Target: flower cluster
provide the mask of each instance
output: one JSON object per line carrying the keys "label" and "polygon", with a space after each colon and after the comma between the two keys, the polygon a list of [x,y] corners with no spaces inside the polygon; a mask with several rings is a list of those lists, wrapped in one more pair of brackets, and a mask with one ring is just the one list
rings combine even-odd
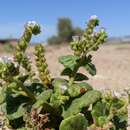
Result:
{"label": "flower cluster", "polygon": [[5,63],[10,63],[14,61],[13,57],[3,56],[4,57],[0,57],[0,62]]}
{"label": "flower cluster", "polygon": [[107,37],[107,35],[104,29],[100,29],[99,32],[94,32],[94,28],[99,25],[99,21],[97,17],[98,16],[93,15],[95,16],[91,16],[89,22],[88,21],[87,27],[85,31],[83,36],[79,37],[80,36],[74,36],[73,38],[73,42],[71,42],[71,47],[75,54],[76,55],[80,56],[81,55],[84,53],[86,53],[87,55],[88,52],[97,50],[99,45],[104,43]]}
{"label": "flower cluster", "polygon": [[35,49],[36,63],[37,69],[38,67],[39,76],[42,81],[45,85],[47,85],[51,83],[51,77],[49,73],[48,66],[46,62],[46,59],[44,54],[45,50],[43,46],[40,44],[38,45],[36,45]]}
{"label": "flower cluster", "polygon": [[26,55],[25,52],[31,39],[32,35],[32,34],[36,35],[40,33],[40,28],[39,24],[38,24],[34,21],[29,21],[25,26],[25,30],[23,35],[20,40],[18,46],[17,44],[15,58],[17,62],[23,66],[23,68],[25,68],[29,73],[31,70],[31,66],[30,61]]}
{"label": "flower cluster", "polygon": [[0,72],[0,78],[3,79],[3,80],[8,82],[9,81],[13,78],[13,76],[17,75],[19,71],[19,65],[15,62],[14,61],[13,57],[3,56],[4,57],[0,57],[0,69],[1,67]]}

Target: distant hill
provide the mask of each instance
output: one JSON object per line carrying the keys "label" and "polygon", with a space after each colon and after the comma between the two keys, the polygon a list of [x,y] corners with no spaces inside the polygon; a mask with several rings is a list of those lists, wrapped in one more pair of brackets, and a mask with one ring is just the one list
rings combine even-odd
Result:
{"label": "distant hill", "polygon": [[117,37],[112,37],[108,38],[107,43],[112,44],[120,44],[125,43],[130,44],[130,34],[129,36]]}

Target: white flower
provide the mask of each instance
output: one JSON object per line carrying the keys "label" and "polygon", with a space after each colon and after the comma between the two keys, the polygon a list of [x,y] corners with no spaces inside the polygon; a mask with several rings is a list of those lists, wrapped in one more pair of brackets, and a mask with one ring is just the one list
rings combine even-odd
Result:
{"label": "white flower", "polygon": [[35,24],[33,25],[37,24],[36,21],[28,21],[28,24]]}
{"label": "white flower", "polygon": [[30,27],[34,28],[32,27],[36,26],[39,26],[36,21],[28,21],[25,26]]}
{"label": "white flower", "polygon": [[81,41],[85,41],[86,39],[83,35],[81,38]]}
{"label": "white flower", "polygon": [[93,37],[94,37],[99,33],[95,32],[94,32],[90,35]]}
{"label": "white flower", "polygon": [[79,41],[80,40],[80,36],[72,36],[73,41]]}
{"label": "white flower", "polygon": [[0,62],[3,62],[3,60],[0,56]]}
{"label": "white flower", "polygon": [[59,88],[61,88],[61,92],[63,93],[67,90],[67,86],[65,85],[63,85]]}
{"label": "white flower", "polygon": [[14,63],[14,67],[17,68],[19,67],[19,64],[18,63]]}
{"label": "white flower", "polygon": [[90,18],[90,20],[94,20],[99,18],[96,16],[96,15],[92,15]]}
{"label": "white flower", "polygon": [[31,54],[28,54],[27,57],[30,61],[31,58]]}
{"label": "white flower", "polygon": [[0,62],[7,63],[12,63],[14,61],[13,57],[3,56],[4,57],[0,57]]}
{"label": "white flower", "polygon": [[121,94],[119,92],[115,91],[113,91],[113,97],[118,98],[122,97],[121,96]]}
{"label": "white flower", "polygon": [[15,68],[18,68],[19,66],[19,64],[15,62],[13,57],[3,56],[4,57],[0,57],[0,62],[7,64],[13,63]]}

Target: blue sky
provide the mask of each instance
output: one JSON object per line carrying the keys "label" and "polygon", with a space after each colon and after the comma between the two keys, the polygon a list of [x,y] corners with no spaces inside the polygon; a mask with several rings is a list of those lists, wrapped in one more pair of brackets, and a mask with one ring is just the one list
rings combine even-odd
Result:
{"label": "blue sky", "polygon": [[60,17],[68,17],[72,19],[74,26],[79,26],[83,29],[85,27],[85,23],[89,18],[92,15],[97,15],[99,18],[101,22],[100,23],[101,26],[105,27],[110,37],[111,36],[119,36],[130,35],[130,0],[1,0],[0,2],[1,7],[0,8],[0,38],[11,37],[15,37],[19,38],[23,32],[23,28],[25,23],[30,20],[34,20],[41,24],[42,26],[42,34],[33,39],[35,43],[36,40],[40,41],[44,41],[48,37],[54,34],[56,34],[56,27],[57,19]]}

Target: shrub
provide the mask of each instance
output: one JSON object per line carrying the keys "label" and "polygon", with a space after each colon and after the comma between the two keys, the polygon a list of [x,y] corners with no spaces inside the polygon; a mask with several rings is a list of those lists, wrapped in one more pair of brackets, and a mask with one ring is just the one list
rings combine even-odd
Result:
{"label": "shrub", "polygon": [[87,76],[79,72],[79,68],[82,67],[92,76],[96,74],[96,68],[92,61],[92,56],[90,53],[97,50],[101,44],[103,44],[107,37],[105,30],[101,29],[95,33],[94,29],[99,23],[98,17],[93,16],[89,21],[87,27],[82,36],[78,37],[73,37],[73,41],[69,44],[74,52],[73,55],[62,56],[59,58],[59,62],[64,65],[64,69],[61,74],[67,76],[69,80],[61,78],[53,78],[49,72],[48,67],[44,53],[45,51],[44,46],[40,45],[36,45],[34,55],[35,53],[35,61],[39,77],[35,78],[35,74],[32,69],[30,60],[27,57],[25,52],[31,39],[32,34],[36,35],[40,33],[40,26],[34,22],[29,22],[25,27],[25,31],[18,44],[16,48],[16,52],[13,59],[5,58],[1,58],[0,65],[0,76],[1,80],[0,99],[1,108],[5,114],[6,119],[5,122],[7,126],[14,129],[23,130],[85,130],[89,129],[106,130],[125,130],[127,126],[127,111],[128,99],[124,97],[120,97],[116,94],[111,92],[104,94],[99,91],[94,89],[91,85],[84,81],[88,79]]}
{"label": "shrub", "polygon": [[71,41],[72,40],[72,36],[75,35],[81,35],[83,34],[83,30],[81,28],[77,27],[75,28],[73,27],[71,19],[67,18],[60,18],[59,17],[57,26],[58,34],[57,36],[53,36],[48,39],[48,43],[50,44],[54,44],[67,43]]}
{"label": "shrub", "polygon": [[63,42],[67,42],[70,41],[73,33],[73,28],[71,20],[68,18],[59,18],[58,23],[58,28],[57,26],[58,30],[58,35],[61,39]]}

